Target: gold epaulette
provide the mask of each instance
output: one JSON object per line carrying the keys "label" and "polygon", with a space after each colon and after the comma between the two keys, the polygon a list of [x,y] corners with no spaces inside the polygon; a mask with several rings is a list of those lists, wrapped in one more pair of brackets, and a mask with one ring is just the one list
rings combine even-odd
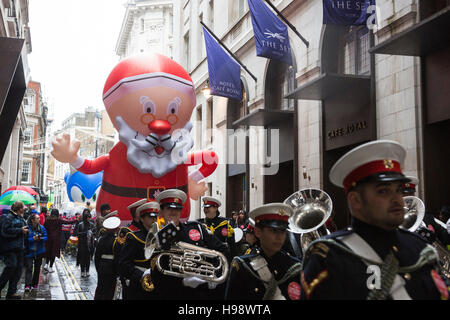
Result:
{"label": "gold epaulette", "polygon": [[[116,238],[117,242],[121,245],[123,245],[125,243],[126,239],[128,233],[132,232],[129,228],[125,227],[124,227],[120,229]],[[124,229],[128,230],[128,232],[126,232],[121,238],[120,234],[122,234]]]}
{"label": "gold epaulette", "polygon": [[323,243],[321,242],[317,242],[316,244],[315,242],[309,250],[311,255],[313,255],[315,254],[320,256],[324,258],[326,258],[329,251],[329,247]]}

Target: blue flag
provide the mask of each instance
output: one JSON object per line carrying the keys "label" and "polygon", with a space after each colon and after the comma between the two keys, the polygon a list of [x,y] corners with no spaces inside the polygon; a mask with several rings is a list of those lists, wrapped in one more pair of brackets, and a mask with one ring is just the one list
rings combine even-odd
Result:
{"label": "blue flag", "polygon": [[375,10],[370,6],[375,6],[375,0],[323,0],[323,24],[353,25],[365,25],[368,18],[372,15]]}
{"label": "blue flag", "polygon": [[259,56],[277,60],[287,63],[289,65],[293,65],[289,38],[287,26],[263,3],[263,0],[248,0],[249,7],[253,26],[257,56]]}
{"label": "blue flag", "polygon": [[242,100],[242,95],[240,75],[240,65],[230,57],[204,27],[203,27],[207,56],[209,79],[209,85],[211,90],[211,94],[214,95],[221,96],[233,99]]}

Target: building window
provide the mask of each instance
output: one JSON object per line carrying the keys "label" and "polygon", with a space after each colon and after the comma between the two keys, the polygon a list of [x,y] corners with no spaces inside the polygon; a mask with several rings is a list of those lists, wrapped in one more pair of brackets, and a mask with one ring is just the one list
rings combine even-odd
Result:
{"label": "building window", "polygon": [[31,144],[33,139],[33,135],[32,128],[29,127],[24,130],[24,143],[25,145],[29,145]]}
{"label": "building window", "polygon": [[214,137],[213,130],[214,127],[213,122],[213,98],[209,99],[207,103],[208,107],[207,108],[208,116],[207,131],[208,136],[209,134],[208,142],[211,144],[213,144]]}
{"label": "building window", "polygon": [[231,4],[229,8],[229,20],[230,24],[233,24],[243,16],[245,12],[245,6],[246,0],[234,0],[229,2],[231,3]]}
{"label": "building window", "polygon": [[265,104],[267,109],[284,110],[294,110],[296,99],[285,99],[284,97],[289,93],[294,91],[296,83],[295,76],[296,70],[295,66],[288,66],[287,64],[274,60],[272,60],[269,65],[267,74],[265,96],[266,94],[266,102]]}
{"label": "building window", "polygon": [[[202,24],[199,24],[199,28],[200,32],[198,39],[198,51],[199,49],[198,56],[198,61],[200,61],[205,55],[206,57],[206,48],[204,42],[204,38],[203,29],[201,25]],[[203,13],[200,13],[199,16],[199,21],[202,22],[203,22]]]}
{"label": "building window", "polygon": [[23,100],[24,106],[24,111],[28,113],[35,113],[35,94],[33,90],[29,90],[31,91],[28,91],[26,96],[25,96]]}
{"label": "building window", "polygon": [[438,12],[450,6],[450,0],[421,0],[420,3],[420,19],[421,21]]}
{"label": "building window", "polygon": [[370,73],[370,56],[368,51],[370,47],[370,34],[368,30],[365,26],[360,27],[350,27],[349,31],[343,34],[340,42],[339,59],[339,73],[355,75],[365,75]]}
{"label": "building window", "polygon": [[201,105],[197,108],[196,117],[196,145],[200,148],[202,148],[202,109]]}
{"label": "building window", "polygon": [[209,3],[208,13],[209,21],[209,28],[212,30],[214,30],[214,1],[210,0]]}
{"label": "building window", "polygon": [[189,73],[190,69],[190,46],[189,31],[184,37],[184,52],[186,69]]}
{"label": "building window", "polygon": [[172,36],[173,36],[174,32],[174,18],[172,12],[169,16],[169,35]]}
{"label": "building window", "polygon": [[21,182],[24,183],[30,183],[31,181],[31,162],[23,162],[22,171],[22,175]]}

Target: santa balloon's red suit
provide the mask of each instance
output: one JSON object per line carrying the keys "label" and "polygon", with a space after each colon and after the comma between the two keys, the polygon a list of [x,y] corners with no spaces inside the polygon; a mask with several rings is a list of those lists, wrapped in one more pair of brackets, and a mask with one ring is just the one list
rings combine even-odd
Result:
{"label": "santa balloon's red suit", "polygon": [[[192,80],[189,75],[179,64],[168,58],[158,54],[134,56],[121,61],[112,71],[107,80],[104,88],[103,99],[108,114],[114,126],[119,132],[119,141],[109,153],[93,160],[82,159],[78,154],[79,141],[70,141],[70,136],[65,134],[54,141],[52,155],[60,162],[69,163],[78,170],[86,174],[92,174],[103,170],[103,180],[97,203],[97,213],[102,203],[109,203],[112,210],[118,210],[119,216],[123,223],[132,220],[126,206],[142,198],[153,199],[163,190],[176,188],[182,190],[195,201],[207,191],[205,183],[200,181],[213,173],[218,165],[218,156],[212,151],[200,151],[189,153],[193,146],[193,140],[190,134],[192,126],[189,120],[196,103],[195,92]],[[182,221],[189,218],[190,204],[187,200],[181,215]],[[198,169],[188,175],[188,166],[201,165]]]}

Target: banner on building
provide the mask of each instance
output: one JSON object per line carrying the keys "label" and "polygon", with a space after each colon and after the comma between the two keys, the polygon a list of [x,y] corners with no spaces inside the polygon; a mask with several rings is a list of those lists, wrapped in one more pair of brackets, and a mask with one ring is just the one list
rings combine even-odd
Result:
{"label": "banner on building", "polygon": [[368,20],[371,16],[375,14],[375,0],[323,0],[323,24],[353,25],[366,25]]}
{"label": "banner on building", "polygon": [[263,0],[248,0],[249,7],[254,33],[257,56],[259,56],[277,60],[287,63],[289,65],[293,64],[287,26],[265,5]]}
{"label": "banner on building", "polygon": [[203,27],[207,56],[209,79],[209,85],[212,95],[221,96],[242,101],[242,96],[240,73],[241,69],[239,64],[230,57],[208,31]]}

